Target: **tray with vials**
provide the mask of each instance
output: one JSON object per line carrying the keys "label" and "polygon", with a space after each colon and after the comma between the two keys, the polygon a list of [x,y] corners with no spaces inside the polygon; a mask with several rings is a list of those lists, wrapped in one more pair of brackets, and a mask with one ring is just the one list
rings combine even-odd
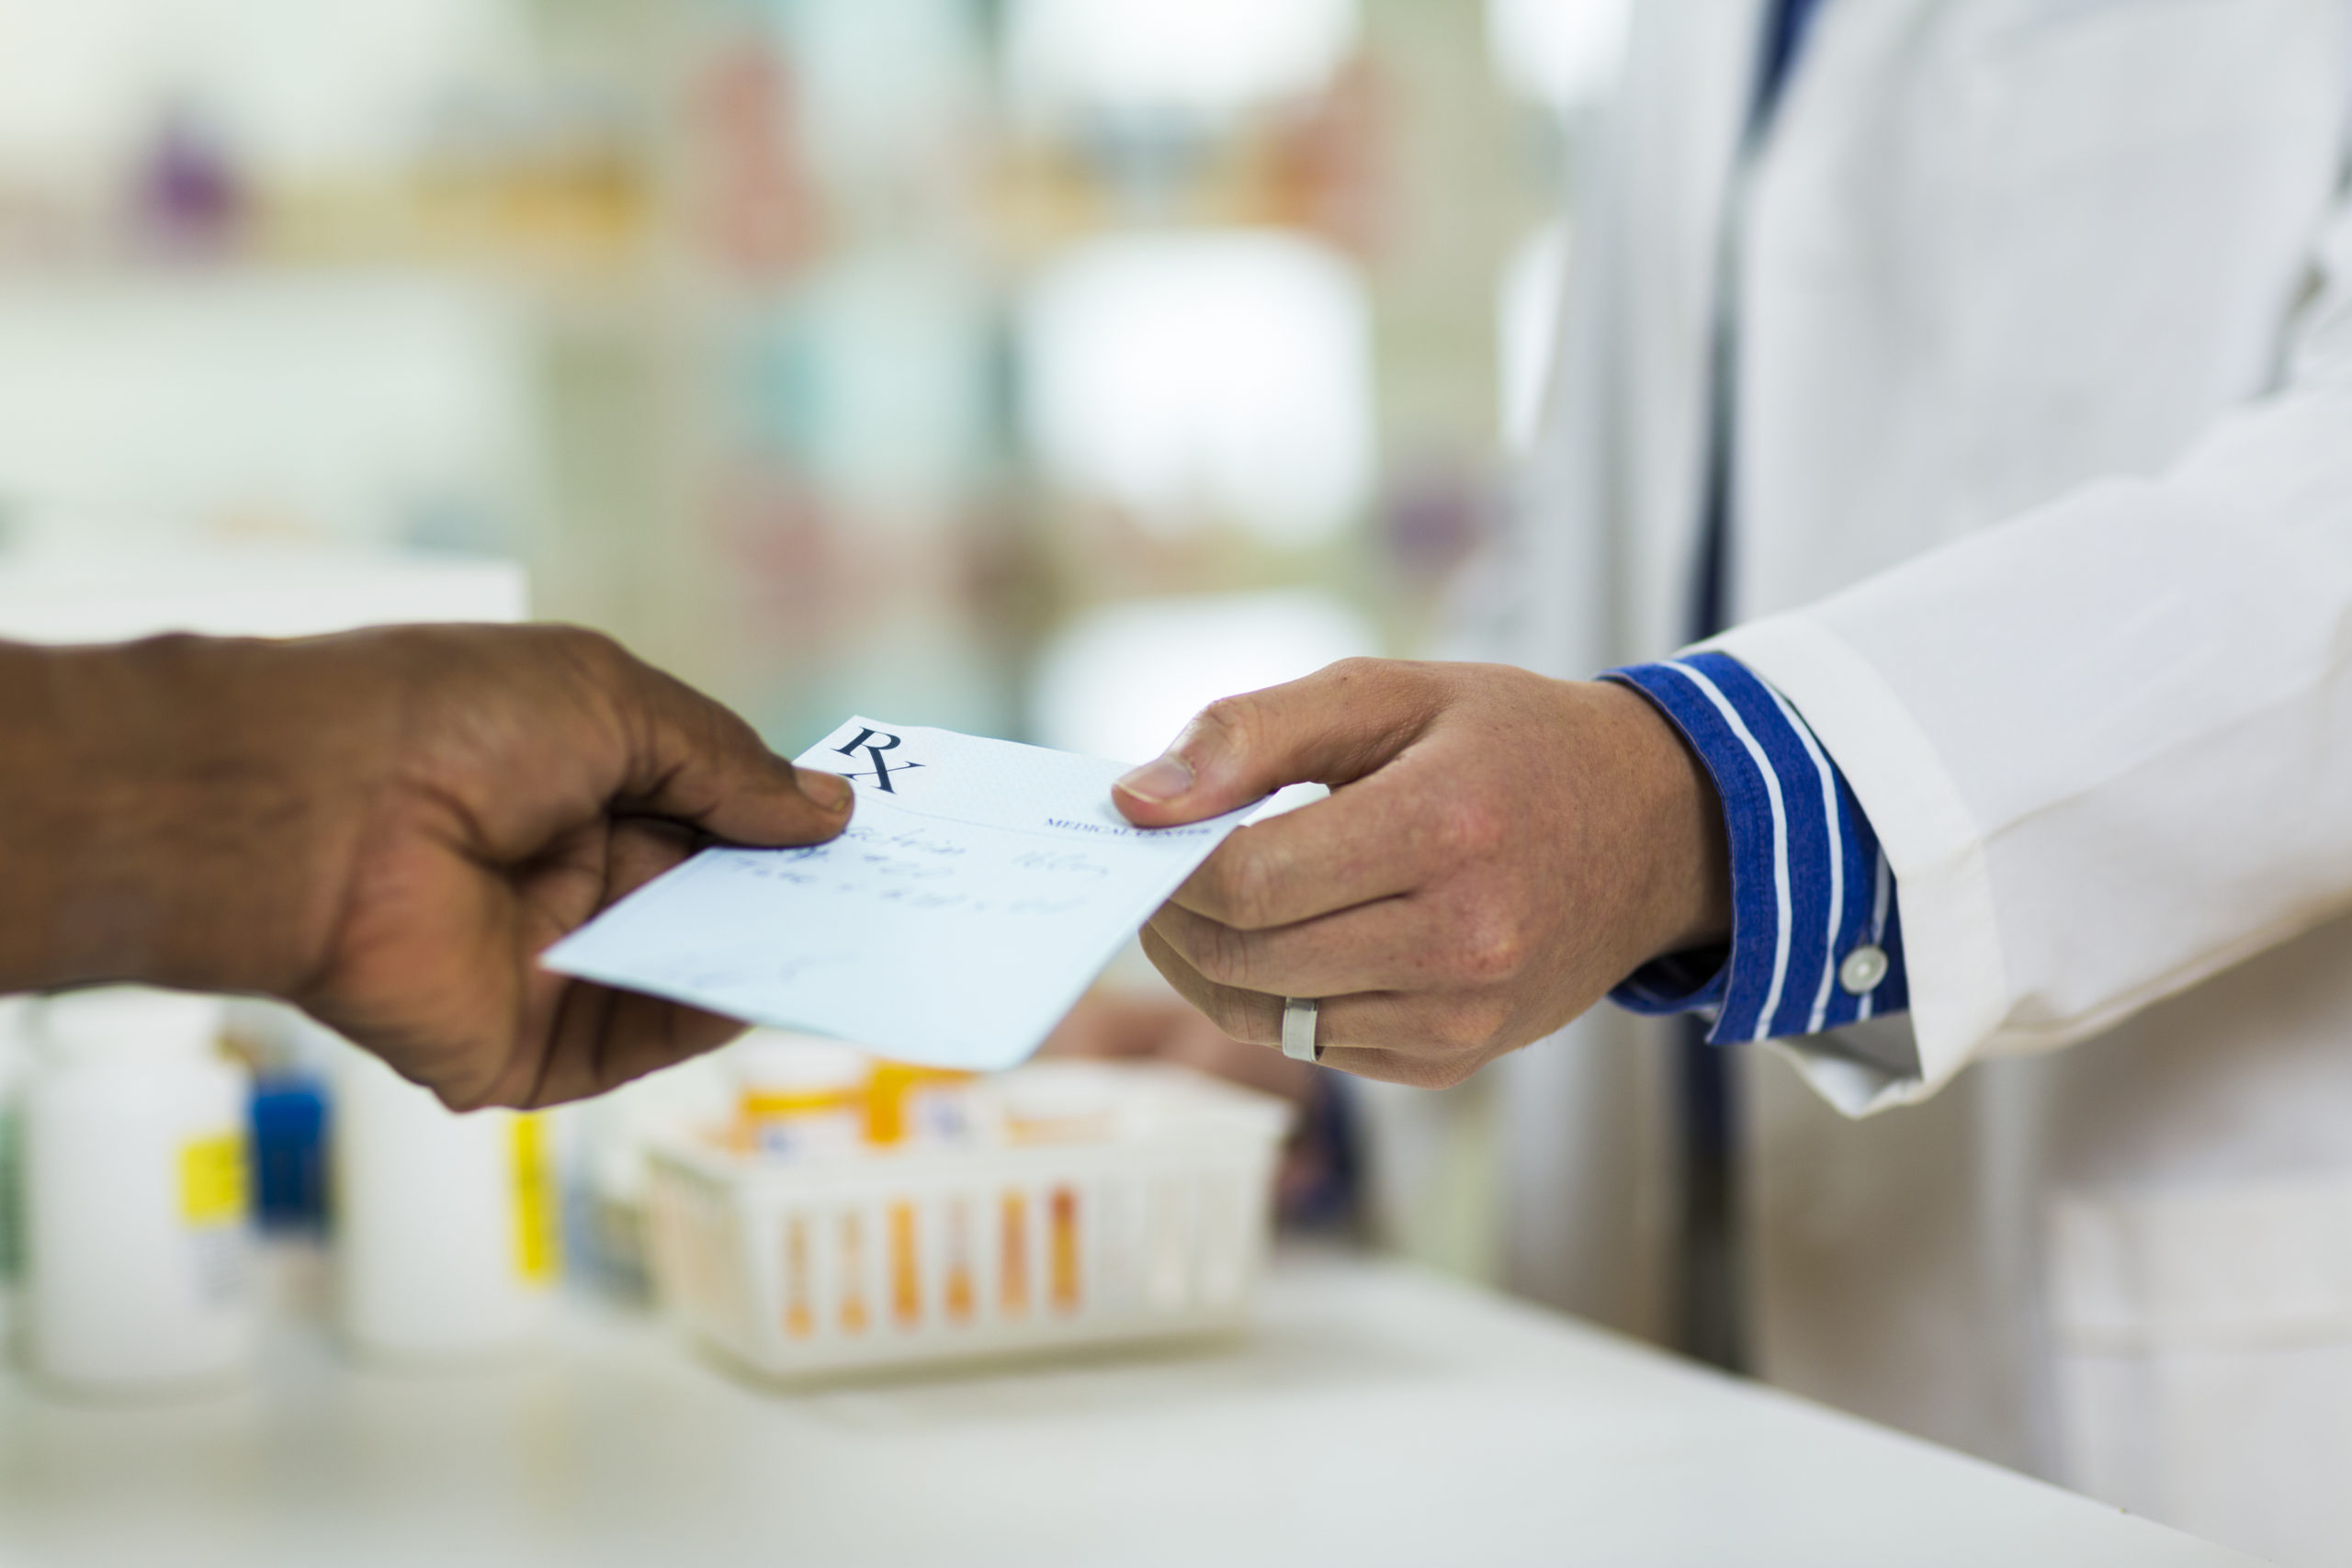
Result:
{"label": "tray with vials", "polygon": [[[796,1379],[1216,1335],[1242,1325],[1271,1242],[1276,1160],[1293,1115],[1286,1103],[1173,1066],[1046,1061],[979,1081],[872,1063],[862,1084],[853,1070],[809,1071],[805,1061],[776,1081],[745,1084],[738,1119],[729,1128],[672,1128],[649,1147],[647,1212],[654,1286],[665,1310],[704,1343],[761,1375]],[[778,1049],[822,1057],[817,1043],[785,1042]]]}

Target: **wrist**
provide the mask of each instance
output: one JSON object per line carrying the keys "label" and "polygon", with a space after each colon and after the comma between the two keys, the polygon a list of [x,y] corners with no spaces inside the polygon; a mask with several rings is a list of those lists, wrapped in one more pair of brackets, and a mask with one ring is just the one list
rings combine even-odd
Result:
{"label": "wrist", "polygon": [[1641,925],[1634,964],[1724,943],[1733,932],[1733,908],[1728,835],[1723,802],[1705,763],[1673,723],[1637,690],[1610,681],[1600,683],[1626,710],[1634,737],[1633,750],[1643,806],[1639,833],[1648,874],[1647,918]]}
{"label": "wrist", "polygon": [[133,981],[205,990],[280,990],[300,964],[306,923],[326,918],[305,888],[318,883],[325,822],[266,689],[280,651],[272,644],[175,637],[107,647],[5,649],[0,663],[12,718],[0,788],[0,865],[11,892],[0,912],[0,988],[28,989],[101,981]]}

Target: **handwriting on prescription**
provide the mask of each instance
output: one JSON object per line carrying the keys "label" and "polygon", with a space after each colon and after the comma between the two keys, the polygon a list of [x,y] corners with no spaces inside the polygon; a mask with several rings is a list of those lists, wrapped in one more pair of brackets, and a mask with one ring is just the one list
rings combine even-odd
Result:
{"label": "handwriting on prescription", "polygon": [[1112,878],[1112,869],[1079,849],[1020,847],[990,853],[991,846],[953,841],[919,829],[884,829],[854,827],[829,844],[776,852],[743,852],[729,860],[740,874],[759,880],[776,882],[916,910],[955,909],[967,914],[1063,915],[1084,906],[1090,890]]}

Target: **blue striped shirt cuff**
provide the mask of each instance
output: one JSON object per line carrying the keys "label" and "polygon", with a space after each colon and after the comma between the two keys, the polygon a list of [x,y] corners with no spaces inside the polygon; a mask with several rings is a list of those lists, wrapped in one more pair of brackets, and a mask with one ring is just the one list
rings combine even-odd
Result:
{"label": "blue striped shirt cuff", "polygon": [[[1803,720],[1781,695],[1736,660],[1721,652],[1693,652],[1666,661],[1620,669],[1604,676],[1642,691],[1676,725],[1710,771],[1725,809],[1732,872],[1734,930],[1728,952],[1672,956],[1645,965],[1611,992],[1618,1004],[1641,1013],[1713,1012],[1709,1040],[1719,1043],[1805,1036],[1908,1008],[1897,891],[1876,834],[1841,773]],[[1849,989],[1842,978],[1869,979],[1869,954],[1847,965],[1857,951],[1872,946],[1885,955],[1884,972],[1862,990]]]}

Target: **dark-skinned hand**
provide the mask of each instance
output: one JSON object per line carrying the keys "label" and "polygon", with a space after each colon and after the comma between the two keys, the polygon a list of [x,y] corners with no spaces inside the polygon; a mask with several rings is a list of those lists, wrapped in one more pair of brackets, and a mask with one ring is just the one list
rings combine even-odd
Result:
{"label": "dark-skinned hand", "polygon": [[850,819],[851,788],[830,774],[796,773],[732,713],[594,634],[558,626],[418,626],[282,642],[175,637],[98,649],[0,649],[0,818],[11,825],[0,852],[0,991],[124,981],[283,998],[371,1050],[454,1107],[537,1106],[583,1097],[725,1042],[741,1025],[695,1010],[543,971],[536,960],[546,947],[707,842],[792,846],[832,838]]}

